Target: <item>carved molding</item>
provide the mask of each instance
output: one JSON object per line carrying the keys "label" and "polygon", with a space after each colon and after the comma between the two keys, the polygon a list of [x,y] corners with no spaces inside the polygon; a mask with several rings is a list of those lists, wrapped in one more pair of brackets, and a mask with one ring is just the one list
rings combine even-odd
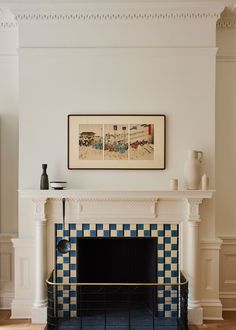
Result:
{"label": "carved molding", "polygon": [[18,23],[16,22],[8,21],[10,22],[6,21],[1,21],[0,19],[0,30],[12,30],[17,29],[18,25]]}
{"label": "carved molding", "polygon": [[47,198],[41,198],[37,199],[33,199],[34,209],[34,217],[36,221],[40,221],[41,222],[46,221],[46,216],[45,207],[47,200]]}
{"label": "carved molding", "polygon": [[44,21],[45,22],[55,23],[62,22],[60,23],[69,22],[109,22],[115,22],[119,21],[123,22],[130,21],[149,21],[178,20],[201,19],[219,19],[220,15],[219,11],[212,11],[188,10],[181,10],[183,11],[175,10],[173,11],[169,10],[165,11],[159,10],[140,10],[134,9],[130,10],[118,9],[112,9],[104,11],[100,10],[96,12],[95,10],[87,11],[68,12],[66,13],[56,11],[42,12],[15,12],[15,17],[16,21],[20,23],[22,22],[27,23]]}
{"label": "carved molding", "polygon": [[226,8],[222,14],[220,19],[217,22],[217,28],[222,29],[220,28],[227,29],[232,29],[236,28],[236,8],[232,8],[226,7]]}
{"label": "carved molding", "polygon": [[200,217],[200,213],[199,209],[200,205],[201,204],[203,199],[197,199],[189,198],[187,199],[188,203],[188,213],[187,217],[188,221],[195,222],[199,222],[201,221]]}
{"label": "carved molding", "polygon": [[17,21],[16,21],[12,12],[11,12],[7,9],[4,10],[0,8],[0,31],[5,31],[17,29],[18,25]]}
{"label": "carved molding", "polygon": [[218,20],[217,24],[217,28],[219,29],[223,28],[224,29],[235,29],[236,27],[236,15],[234,16],[228,17],[224,17],[219,20]]}

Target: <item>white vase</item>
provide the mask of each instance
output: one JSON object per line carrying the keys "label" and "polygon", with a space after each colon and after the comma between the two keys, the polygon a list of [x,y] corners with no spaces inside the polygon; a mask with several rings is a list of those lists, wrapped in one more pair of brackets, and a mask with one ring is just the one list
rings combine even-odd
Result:
{"label": "white vase", "polygon": [[194,150],[189,150],[188,153],[188,158],[186,162],[185,161],[184,172],[184,178],[187,189],[192,190],[198,190],[201,179],[201,165],[200,163],[203,156],[203,152]]}

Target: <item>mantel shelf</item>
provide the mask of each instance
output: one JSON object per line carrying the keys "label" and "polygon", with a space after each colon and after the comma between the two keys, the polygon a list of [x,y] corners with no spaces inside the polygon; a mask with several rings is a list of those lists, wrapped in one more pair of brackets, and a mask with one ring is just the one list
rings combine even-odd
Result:
{"label": "mantel shelf", "polygon": [[21,198],[28,198],[35,199],[39,198],[54,199],[66,198],[70,199],[80,199],[111,200],[131,200],[129,199],[138,200],[142,199],[146,200],[171,199],[175,199],[180,200],[193,198],[200,199],[209,199],[213,197],[214,190],[154,190],[145,191],[139,190],[133,191],[135,190],[118,190],[114,191],[104,190],[83,190],[75,189],[53,190],[26,190],[19,190],[19,194]]}

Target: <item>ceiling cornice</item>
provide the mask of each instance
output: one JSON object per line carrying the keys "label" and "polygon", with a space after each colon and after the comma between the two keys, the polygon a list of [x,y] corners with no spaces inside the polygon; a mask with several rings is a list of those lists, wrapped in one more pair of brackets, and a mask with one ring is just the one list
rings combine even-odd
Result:
{"label": "ceiling cornice", "polygon": [[[211,0],[205,1],[199,0],[167,1],[151,1],[147,2],[139,1],[130,1],[126,2],[122,1],[102,2],[86,2],[74,1],[66,3],[62,2],[53,2],[47,1],[44,3],[31,0],[27,3],[19,1],[15,3],[8,2],[8,8],[14,15],[14,20],[0,19],[0,27],[5,28],[15,28],[19,24],[25,24],[29,23],[33,24],[38,22],[55,23],[60,24],[74,22],[84,23],[105,22],[137,22],[135,21],[151,22],[155,21],[160,22],[167,20],[181,21],[198,20],[212,20],[217,21],[220,17],[221,12],[224,8],[226,0]],[[7,4],[0,1],[0,8],[6,8]]]}
{"label": "ceiling cornice", "polygon": [[236,27],[236,8],[232,9],[227,8],[222,14],[220,19],[218,20],[217,24],[217,28],[220,29],[235,29]]}
{"label": "ceiling cornice", "polygon": [[6,9],[4,10],[0,9],[0,31],[8,31],[16,29],[18,25],[17,21],[15,19],[14,15],[10,11]]}

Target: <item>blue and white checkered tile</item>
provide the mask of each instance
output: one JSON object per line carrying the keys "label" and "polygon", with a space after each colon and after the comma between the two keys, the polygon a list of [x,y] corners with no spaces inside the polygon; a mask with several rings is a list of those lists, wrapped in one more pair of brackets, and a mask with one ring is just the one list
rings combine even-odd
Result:
{"label": "blue and white checkered tile", "polygon": [[[175,283],[178,282],[178,246],[179,228],[177,224],[69,224],[63,229],[62,224],[55,224],[56,242],[64,237],[70,240],[71,244],[71,251],[66,254],[60,254],[56,249],[56,276],[57,282],[63,283],[65,282],[76,283],[79,278],[79,271],[77,268],[77,259],[79,251],[77,244],[77,238],[82,237],[157,237],[157,282]],[[73,286],[64,286],[58,287],[58,317],[77,317],[77,287]],[[166,317],[176,316],[177,310],[177,289],[166,286],[162,290],[158,290],[157,307],[159,316]]]}
{"label": "blue and white checkered tile", "polygon": [[[57,250],[56,255],[57,253],[56,272],[56,278],[58,283],[62,283],[69,282],[70,280],[70,269],[69,271],[70,263],[70,258],[69,254],[62,254]],[[65,285],[61,286],[58,286],[57,289],[58,293],[57,308],[58,316],[61,317],[68,317],[70,308],[69,295],[70,287]],[[63,230],[62,224],[58,224],[56,227],[56,245],[62,238],[68,239],[70,238],[69,225],[65,223],[65,227]]]}
{"label": "blue and white checkered tile", "polygon": [[[165,283],[174,283],[178,282],[178,224],[165,224],[164,227],[164,279],[163,279]],[[177,288],[169,286],[165,286],[164,298],[164,317],[176,316],[177,304],[175,303],[172,304],[171,299],[172,296],[177,294]]]}

